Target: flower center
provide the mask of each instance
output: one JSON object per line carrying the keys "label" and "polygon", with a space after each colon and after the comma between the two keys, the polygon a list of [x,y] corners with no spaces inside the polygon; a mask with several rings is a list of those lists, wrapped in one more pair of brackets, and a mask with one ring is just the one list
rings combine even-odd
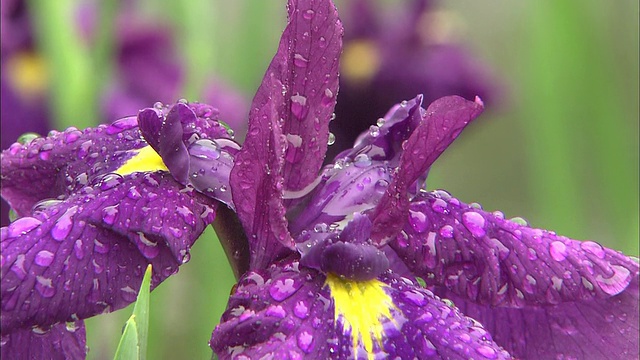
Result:
{"label": "flower center", "polygon": [[376,279],[361,281],[347,280],[328,273],[326,283],[329,287],[335,306],[335,321],[337,326],[339,317],[342,321],[343,334],[350,332],[353,344],[353,353],[356,358],[358,343],[361,342],[368,355],[369,360],[374,358],[373,345],[374,338],[382,350],[383,323],[384,319],[392,320],[391,309],[395,307],[391,298],[384,289],[387,285]]}

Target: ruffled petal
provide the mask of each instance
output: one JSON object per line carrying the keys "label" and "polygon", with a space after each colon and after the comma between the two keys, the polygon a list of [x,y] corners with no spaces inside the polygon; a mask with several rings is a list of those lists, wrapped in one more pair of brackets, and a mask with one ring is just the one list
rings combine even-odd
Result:
{"label": "ruffled petal", "polygon": [[516,356],[532,358],[553,358],[557,356],[607,358],[617,354],[623,357],[638,353],[638,262],[617,252],[590,241],[582,242],[559,236],[552,232],[527,227],[519,220],[505,220],[501,213],[492,214],[462,203],[444,191],[419,194],[412,202],[404,228],[390,244],[413,273],[421,277],[441,295],[454,299],[469,316],[476,317],[495,332],[496,341]]}
{"label": "ruffled petal", "polygon": [[108,174],[92,186],[88,186],[63,201],[51,200],[37,204],[31,217],[23,217],[2,229],[1,248],[2,290],[2,330],[7,333],[33,325],[47,326],[55,323],[85,318],[107,311],[119,309],[134,301],[146,266],[153,263],[153,282],[154,286],[178,270],[178,266],[189,260],[189,249],[207,225],[213,221],[215,201],[189,188],[182,187],[166,172],[135,173],[122,177],[115,174]]}
{"label": "ruffled petal", "polygon": [[234,208],[229,183],[229,175],[234,163],[234,156],[241,147],[230,138],[226,128],[217,120],[217,110],[209,105],[196,103],[192,104],[178,103],[174,105],[158,108],[148,108],[141,111],[138,116],[138,120],[142,134],[147,141],[160,156],[174,178],[180,183],[184,185],[190,184],[197,190]]}
{"label": "ruffled petal", "polygon": [[382,275],[379,280],[358,283],[345,281],[335,277],[329,279],[314,270],[299,267],[298,261],[282,261],[263,271],[252,271],[245,274],[231,298],[227,310],[213,333],[210,345],[221,359],[259,358],[263,356],[286,359],[317,358],[347,359],[352,358],[390,358],[507,359],[511,356],[492,341],[491,336],[480,324],[464,316],[455,308],[443,302],[429,291],[419,287],[409,280],[390,274]]}
{"label": "ruffled petal", "polygon": [[1,357],[5,359],[54,359],[58,360],[77,359],[83,359],[87,356],[86,335],[85,324],[81,321],[76,321],[67,323],[59,323],[46,330],[38,327],[22,329],[7,335],[3,334],[0,341],[0,347]]}
{"label": "ruffled petal", "polygon": [[283,201],[283,189],[299,190],[313,181],[322,163],[327,144],[328,126],[335,102],[337,87],[338,58],[341,47],[342,28],[335,8],[330,1],[288,1],[289,20],[280,42],[278,50],[272,61],[254,98],[249,116],[251,121],[243,148],[236,157],[236,164],[231,173],[231,186],[238,216],[247,232],[254,236],[249,240],[251,245],[251,268],[266,267],[270,262],[288,249],[294,250],[293,240],[288,232]]}
{"label": "ruffled petal", "polygon": [[29,215],[34,204],[41,200],[59,197],[76,191],[103,174],[114,171],[136,154],[132,150],[144,147],[146,143],[140,135],[135,116],[116,121],[110,125],[102,125],[82,131],[70,127],[63,132],[52,131],[48,137],[35,139],[24,145],[15,143],[1,153],[2,196],[21,217]]}
{"label": "ruffled petal", "polygon": [[456,96],[449,96],[435,101],[428,107],[425,117],[406,142],[402,144],[403,150],[399,166],[391,184],[377,206],[373,216],[373,240],[382,243],[389,240],[399,232],[404,224],[401,220],[405,218],[408,211],[409,201],[409,195],[416,192],[412,189],[417,181],[424,176],[431,165],[456,138],[464,128],[482,112],[483,106],[479,98],[472,102]]}

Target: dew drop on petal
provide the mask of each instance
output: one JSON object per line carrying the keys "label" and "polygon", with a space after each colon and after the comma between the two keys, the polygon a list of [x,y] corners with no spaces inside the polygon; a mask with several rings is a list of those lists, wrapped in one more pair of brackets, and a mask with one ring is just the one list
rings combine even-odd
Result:
{"label": "dew drop on petal", "polygon": [[487,346],[482,345],[476,348],[477,353],[486,358],[490,359],[494,359],[498,356],[495,350]]}
{"label": "dew drop on petal", "polygon": [[307,10],[306,10],[303,15],[303,18],[307,20],[311,20],[314,16],[315,15],[315,11],[311,9]]}
{"label": "dew drop on petal", "polygon": [[328,88],[327,87],[324,91],[321,101],[321,104],[324,106],[329,106],[333,103],[334,95],[333,91]]}
{"label": "dew drop on petal", "polygon": [[76,211],[77,211],[77,207],[74,206],[66,211],[60,218],[56,221],[51,230],[51,234],[54,239],[58,241],[62,241],[68,236],[72,229],[73,221],[72,223],[72,218]]}
{"label": "dew drop on petal", "polygon": [[439,233],[443,238],[453,238],[453,236],[454,228],[450,225],[445,225],[440,228]]}
{"label": "dew drop on petal", "polygon": [[335,140],[335,136],[334,134],[330,132],[328,136],[327,144],[329,145],[333,145],[334,144],[336,139]]}
{"label": "dew drop on petal", "polygon": [[478,238],[482,237],[486,234],[485,225],[485,221],[484,217],[480,214],[474,211],[467,211],[462,216],[462,221],[464,225],[471,233],[474,237]]}
{"label": "dew drop on petal", "polygon": [[26,145],[30,143],[35,139],[40,137],[40,135],[36,133],[30,132],[26,133],[25,133],[19,136],[17,140],[17,143],[24,145]]}
{"label": "dew drop on petal", "polygon": [[291,96],[291,111],[294,116],[300,120],[304,119],[307,116],[309,109],[307,105],[307,98],[300,94]]}
{"label": "dew drop on petal", "polygon": [[409,213],[409,221],[413,229],[418,233],[424,233],[428,229],[429,225],[426,215],[422,212],[410,210]]}
{"label": "dew drop on petal", "polygon": [[40,293],[40,295],[46,298],[48,298],[52,297],[55,293],[55,289],[52,284],[52,280],[51,279],[40,276],[36,276],[36,282],[35,286],[36,290]]}
{"label": "dew drop on petal", "polygon": [[298,301],[294,307],[294,315],[300,319],[304,319],[309,316],[309,309],[305,302],[301,300],[302,301]]}
{"label": "dew drop on petal", "polygon": [[102,218],[105,223],[109,225],[113,225],[117,216],[118,212],[118,205],[113,205],[115,206],[109,206],[102,209]]}
{"label": "dew drop on petal", "polygon": [[370,136],[371,136],[375,138],[379,136],[380,135],[380,131],[379,127],[375,125],[371,125],[369,128],[369,132]]}
{"label": "dew drop on petal", "polygon": [[563,243],[559,241],[555,241],[550,244],[549,248],[549,252],[552,258],[557,261],[562,261],[566,259],[567,253],[566,245]]}
{"label": "dew drop on petal", "polygon": [[123,299],[127,302],[132,302],[136,300],[137,295],[137,291],[130,287],[131,286],[121,287],[121,295]]}
{"label": "dew drop on petal", "polygon": [[287,278],[285,279],[279,279],[270,287],[269,292],[271,296],[274,300],[281,301],[285,300],[295,292],[298,290],[294,287],[295,283],[293,279]]}
{"label": "dew drop on petal", "polygon": [[37,265],[45,267],[50,265],[53,261],[55,255],[51,252],[46,250],[42,250],[37,253],[34,259],[34,261]]}
{"label": "dew drop on petal", "polygon": [[303,331],[297,335],[297,341],[298,347],[306,353],[310,353],[313,349],[313,337],[310,333],[306,331]]}
{"label": "dew drop on petal", "polygon": [[431,206],[433,210],[434,211],[441,214],[446,214],[448,211],[447,206],[447,202],[444,200],[439,198],[434,200]]}
{"label": "dew drop on petal", "polygon": [[42,222],[36,218],[30,217],[25,217],[18,219],[9,225],[8,230],[8,237],[15,237],[26,234],[34,229],[39,226]]}
{"label": "dew drop on petal", "polygon": [[625,290],[631,281],[632,277],[629,270],[623,266],[617,265],[611,265],[611,269],[613,270],[613,275],[607,278],[604,277],[600,274],[597,275],[595,279],[596,282],[604,292],[608,294],[613,296],[618,294]]}
{"label": "dew drop on petal", "polygon": [[122,183],[123,179],[123,178],[120,174],[111,173],[106,175],[101,179],[100,184],[99,186],[101,190],[105,191],[115,187],[116,186]]}
{"label": "dew drop on petal", "polygon": [[298,53],[294,54],[294,61],[293,61],[295,66],[301,68],[306,68],[309,62],[307,58],[306,58],[302,55]]}
{"label": "dew drop on petal", "polygon": [[591,241],[585,241],[580,244],[581,248],[587,252],[588,252],[596,256],[601,259],[604,259],[606,254],[605,251],[601,245],[595,242]]}
{"label": "dew drop on petal", "polygon": [[372,162],[370,158],[367,154],[358,154],[354,159],[354,166],[358,167],[359,168],[364,168],[370,166],[371,166]]}

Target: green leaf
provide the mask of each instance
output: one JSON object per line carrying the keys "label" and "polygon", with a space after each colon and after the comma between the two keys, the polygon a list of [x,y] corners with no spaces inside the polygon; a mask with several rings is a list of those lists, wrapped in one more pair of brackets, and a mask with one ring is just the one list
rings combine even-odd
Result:
{"label": "green leaf", "polygon": [[152,266],[148,264],[134,308],[133,313],[126,323],[114,358],[116,360],[122,360],[137,359],[142,360],[146,358],[148,332],[149,314],[150,283],[152,270]]}

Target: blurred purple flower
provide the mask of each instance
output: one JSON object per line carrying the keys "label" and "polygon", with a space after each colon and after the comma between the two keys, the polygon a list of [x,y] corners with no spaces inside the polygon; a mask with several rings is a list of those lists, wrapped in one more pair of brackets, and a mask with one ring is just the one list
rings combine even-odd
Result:
{"label": "blurred purple flower", "polygon": [[[136,114],[139,110],[157,101],[171,103],[179,99],[185,77],[183,63],[169,27],[157,24],[142,22],[126,3],[118,19],[117,32],[115,36],[115,75],[113,81],[103,91],[102,97],[101,122],[108,123],[120,118]],[[2,149],[6,149],[21,135],[28,132],[44,135],[54,127],[49,105],[47,69],[45,61],[32,40],[34,35],[27,4],[24,0],[3,0],[1,4],[2,27],[1,124],[2,128],[1,141]],[[244,96],[222,81],[212,79],[203,93],[203,102],[216,104],[217,117],[241,132],[246,127],[247,101]],[[96,21],[95,7],[79,7],[78,27],[89,43],[92,38],[92,27]],[[9,225],[9,207],[3,199],[1,205],[1,225]]]}
{"label": "blurred purple flower", "polygon": [[485,103],[492,105],[498,96],[498,85],[487,68],[454,39],[452,34],[456,25],[452,15],[436,8],[431,1],[413,0],[398,6],[382,9],[379,2],[366,0],[356,0],[345,3],[345,44],[341,62],[340,91],[335,111],[337,120],[330,129],[335,135],[335,143],[329,150],[329,158],[335,156],[338,152],[350,147],[362,130],[369,127],[400,99],[410,98],[419,93],[424,95],[424,102],[428,104],[443,96],[456,95],[466,98],[481,97]]}
{"label": "blurred purple flower", "polygon": [[[15,144],[2,153],[2,192],[22,218],[2,229],[2,355],[44,349],[59,357],[84,353],[81,319],[133,302],[145,265],[153,262],[155,286],[187,260],[190,247],[206,225],[212,222],[217,200],[222,201],[214,226],[240,279],[220,323],[213,332],[210,345],[220,358],[414,358],[491,359],[621,358],[638,357],[638,261],[594,243],[572,240],[461,202],[444,191],[425,192],[421,188],[431,165],[483,108],[481,100],[469,101],[457,96],[440,98],[423,110],[421,96],[393,106],[374,131],[367,131],[332,163],[321,170],[338,89],[338,60],[343,29],[331,0],[289,0],[289,22],[251,107],[249,127],[242,149],[229,139],[209,106],[179,103],[169,108],[147,108],[136,117],[82,132],[72,129],[23,145]],[[155,165],[141,169],[143,155]]]}

